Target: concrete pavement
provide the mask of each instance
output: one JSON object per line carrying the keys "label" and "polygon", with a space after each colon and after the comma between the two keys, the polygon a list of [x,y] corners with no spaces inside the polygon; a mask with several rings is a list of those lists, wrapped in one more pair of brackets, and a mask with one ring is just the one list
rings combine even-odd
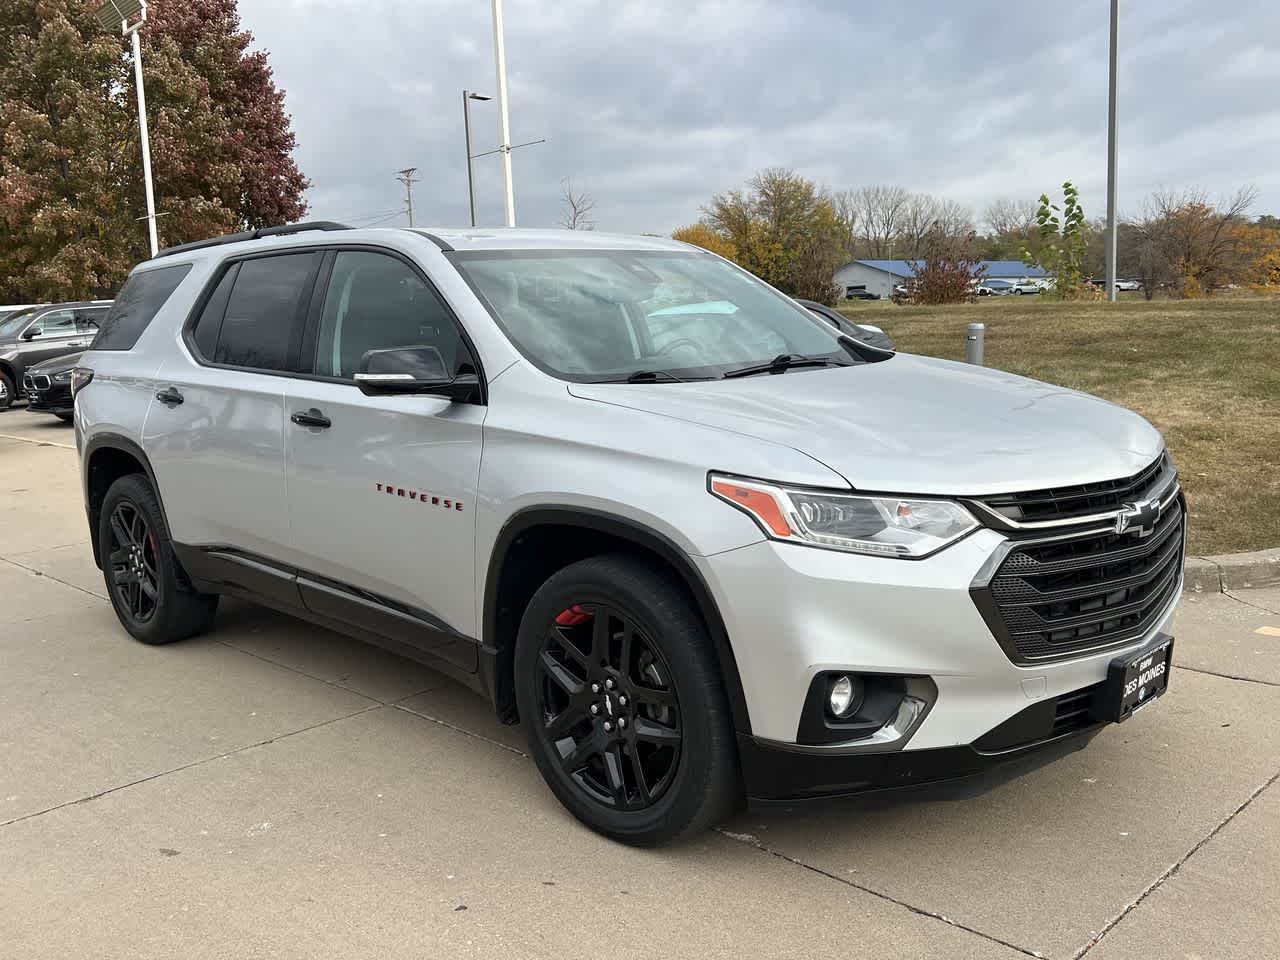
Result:
{"label": "concrete pavement", "polygon": [[480,699],[424,667],[248,604],[225,602],[210,635],[163,649],[136,644],[118,627],[90,556],[70,428],[18,408],[0,415],[0,940],[0,956],[41,957],[806,957],[831,954],[885,957],[1254,957],[1280,954],[1275,892],[1280,878],[1280,591],[1188,597],[1179,616],[1175,675],[1167,698],[1077,753],[966,801],[910,797],[764,815],[747,813],[689,844],[659,851],[632,851],[589,834],[559,808],[525,755],[521,729],[499,726]]}

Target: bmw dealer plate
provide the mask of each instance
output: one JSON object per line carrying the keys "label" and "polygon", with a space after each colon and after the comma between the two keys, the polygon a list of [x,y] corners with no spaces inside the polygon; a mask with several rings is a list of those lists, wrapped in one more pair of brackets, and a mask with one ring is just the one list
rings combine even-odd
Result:
{"label": "bmw dealer plate", "polygon": [[1113,660],[1109,666],[1107,680],[1100,696],[1096,700],[1100,719],[1118,722],[1125,720],[1167,691],[1172,664],[1173,636],[1158,634],[1156,638],[1141,651]]}

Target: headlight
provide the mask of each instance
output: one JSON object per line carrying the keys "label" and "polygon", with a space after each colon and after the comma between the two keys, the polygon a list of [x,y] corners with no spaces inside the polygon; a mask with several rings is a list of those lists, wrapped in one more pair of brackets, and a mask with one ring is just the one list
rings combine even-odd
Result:
{"label": "headlight", "polygon": [[51,381],[59,383],[69,383],[72,378],[72,370],[69,369],[51,376]]}
{"label": "headlight", "polygon": [[923,558],[957,541],[979,527],[977,521],[964,507],[951,501],[905,497],[864,496],[787,488],[767,483],[711,474],[710,492],[752,516],[770,538],[877,556],[913,559]]}

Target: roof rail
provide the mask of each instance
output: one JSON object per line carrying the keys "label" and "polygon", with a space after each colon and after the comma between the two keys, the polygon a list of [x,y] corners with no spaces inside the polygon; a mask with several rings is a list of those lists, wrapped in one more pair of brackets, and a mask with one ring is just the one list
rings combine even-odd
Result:
{"label": "roof rail", "polygon": [[330,221],[312,221],[286,225],[260,228],[252,230],[169,247],[161,250],[155,255],[156,259],[222,245],[275,236],[281,236],[310,231],[339,231],[353,229],[346,225]]}

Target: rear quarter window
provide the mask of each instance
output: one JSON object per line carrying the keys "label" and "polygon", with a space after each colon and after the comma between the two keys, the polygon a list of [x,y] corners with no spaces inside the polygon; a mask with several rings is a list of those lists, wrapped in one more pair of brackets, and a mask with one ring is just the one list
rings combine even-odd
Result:
{"label": "rear quarter window", "polygon": [[139,338],[190,271],[191,265],[176,265],[134,273],[126,282],[105,317],[99,320],[99,331],[93,344],[94,351],[125,351],[133,348]]}

